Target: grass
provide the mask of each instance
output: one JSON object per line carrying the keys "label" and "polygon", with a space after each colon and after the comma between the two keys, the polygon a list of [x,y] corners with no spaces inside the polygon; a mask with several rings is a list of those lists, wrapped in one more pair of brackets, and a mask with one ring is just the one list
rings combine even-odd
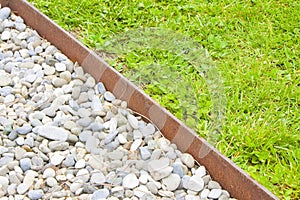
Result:
{"label": "grass", "polygon": [[[234,1],[230,0],[190,1],[155,1],[145,0],[137,2],[133,1],[89,0],[29,0],[38,8],[65,29],[76,34],[83,43],[96,50],[104,43],[113,37],[125,31],[142,27],[151,27],[168,28],[191,38],[207,49],[222,75],[227,102],[222,134],[217,146],[220,151],[281,199],[300,199],[300,142],[299,129],[300,114],[299,109],[300,87],[300,27],[299,2],[292,0],[248,0]],[[142,77],[141,68],[155,62],[160,66],[175,66],[184,77],[189,77],[198,80],[191,83],[198,93],[197,99],[200,109],[198,113],[200,120],[197,126],[202,137],[210,118],[210,110],[212,105],[209,99],[209,94],[205,84],[188,62],[171,53],[151,49],[131,52],[123,55],[110,63],[125,75],[133,70]],[[149,94],[179,117],[183,117],[176,98],[169,89],[175,85],[159,85],[150,83],[143,86]]]}

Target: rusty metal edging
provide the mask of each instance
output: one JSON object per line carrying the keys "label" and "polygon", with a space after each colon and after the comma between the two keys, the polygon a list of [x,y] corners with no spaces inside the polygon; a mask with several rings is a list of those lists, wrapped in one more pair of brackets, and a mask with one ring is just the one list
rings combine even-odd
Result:
{"label": "rusty metal edging", "polygon": [[212,177],[217,181],[237,199],[254,200],[273,200],[278,199],[276,196],[254,180],[246,173],[237,166],[230,160],[224,156],[213,147],[205,140],[197,136],[195,132],[190,129],[184,124],[163,108],[119,73],[115,69],[111,67],[92,51],[83,45],[67,32],[57,25],[34,7],[24,0],[0,0],[1,6],[9,6],[13,12],[24,18],[26,24],[37,30],[39,34],[58,48],[73,61],[77,61],[80,65],[98,81],[103,82],[108,90],[112,91],[117,98],[127,101],[130,108],[135,111],[148,118],[161,130],[165,137],[176,144],[180,150],[185,151],[193,155],[198,162],[206,167]]}

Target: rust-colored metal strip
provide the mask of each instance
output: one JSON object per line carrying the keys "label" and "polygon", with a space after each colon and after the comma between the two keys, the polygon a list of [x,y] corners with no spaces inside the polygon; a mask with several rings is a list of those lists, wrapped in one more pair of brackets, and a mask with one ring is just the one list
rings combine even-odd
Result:
{"label": "rust-colored metal strip", "polygon": [[237,199],[254,200],[273,200],[278,198],[254,180],[246,173],[238,167],[231,161],[220,153],[205,140],[199,137],[190,129],[166,110],[159,105],[142,91],[105,62],[93,52],[83,45],[67,32],[60,27],[39,11],[24,0],[0,0],[1,6],[8,6],[18,15],[22,16],[27,24],[37,31],[41,36],[45,38],[59,49],[73,61],[78,63],[98,81],[102,81],[108,90],[112,91],[116,97],[127,101],[130,108],[136,112],[139,113],[149,119],[161,130],[165,137],[176,144],[180,150],[191,153],[198,162],[206,167],[212,177],[216,180]]}

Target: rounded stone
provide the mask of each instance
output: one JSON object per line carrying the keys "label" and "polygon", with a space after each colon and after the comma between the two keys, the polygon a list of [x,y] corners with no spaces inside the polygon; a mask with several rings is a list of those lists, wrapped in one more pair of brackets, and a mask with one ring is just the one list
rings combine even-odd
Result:
{"label": "rounded stone", "polygon": [[218,199],[221,195],[222,194],[222,190],[220,189],[212,189],[208,195],[208,198],[214,199]]}
{"label": "rounded stone", "polygon": [[31,164],[31,159],[29,158],[24,158],[20,160],[20,165],[21,169],[25,172],[30,169],[31,169],[32,163]]}
{"label": "rounded stone", "polygon": [[100,189],[94,192],[93,193],[91,199],[91,200],[95,200],[106,199],[109,195],[110,193],[108,189],[104,188],[102,189]]}
{"label": "rounded stone", "polygon": [[135,174],[131,173],[127,175],[123,178],[123,179],[122,183],[123,187],[127,188],[132,189],[138,186],[139,185],[139,181]]}
{"label": "rounded stone", "polygon": [[37,190],[31,190],[28,192],[28,196],[30,200],[35,200],[42,199],[44,195],[44,194],[43,190],[39,189]]}
{"label": "rounded stone", "polygon": [[169,191],[173,191],[177,189],[180,184],[181,179],[179,175],[177,174],[171,174],[167,177],[162,179],[162,182],[166,187]]}
{"label": "rounded stone", "polygon": [[45,178],[54,177],[56,173],[54,169],[52,168],[48,168],[44,170],[43,174],[43,178]]}
{"label": "rounded stone", "polygon": [[0,19],[3,21],[9,17],[11,13],[11,9],[8,7],[4,7],[0,9]]}
{"label": "rounded stone", "polygon": [[11,83],[11,79],[7,74],[1,73],[0,74],[1,78],[0,79],[0,87],[7,86]]}
{"label": "rounded stone", "polygon": [[183,153],[180,158],[183,163],[190,168],[194,167],[195,160],[194,159],[191,155],[187,153]]}
{"label": "rounded stone", "polygon": [[17,193],[21,195],[26,193],[28,190],[30,186],[27,185],[23,183],[22,183],[18,185],[17,188]]}
{"label": "rounded stone", "polygon": [[187,184],[187,189],[198,192],[201,191],[204,187],[204,182],[201,177],[197,176],[192,176],[189,180]]}
{"label": "rounded stone", "polygon": [[101,172],[94,172],[96,173],[92,173],[90,180],[91,183],[94,184],[99,184],[99,185],[103,184],[106,180],[106,179],[103,173]]}

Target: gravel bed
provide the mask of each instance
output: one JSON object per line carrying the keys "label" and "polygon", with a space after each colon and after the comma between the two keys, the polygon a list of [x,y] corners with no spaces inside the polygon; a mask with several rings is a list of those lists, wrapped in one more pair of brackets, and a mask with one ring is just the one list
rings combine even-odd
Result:
{"label": "gravel bed", "polygon": [[93,199],[184,199],[188,200],[207,199],[231,200],[229,193],[221,188],[220,184],[212,180],[204,166],[199,166],[191,155],[179,151],[176,146],[163,137],[153,124],[145,122],[128,108],[126,102],[116,99],[112,93],[106,90],[102,83],[98,83],[77,64],[72,62],[55,47],[39,36],[37,32],[27,27],[22,18],[13,14],[9,8],[5,7],[0,9],[0,154],[0,200],[9,199]]}

